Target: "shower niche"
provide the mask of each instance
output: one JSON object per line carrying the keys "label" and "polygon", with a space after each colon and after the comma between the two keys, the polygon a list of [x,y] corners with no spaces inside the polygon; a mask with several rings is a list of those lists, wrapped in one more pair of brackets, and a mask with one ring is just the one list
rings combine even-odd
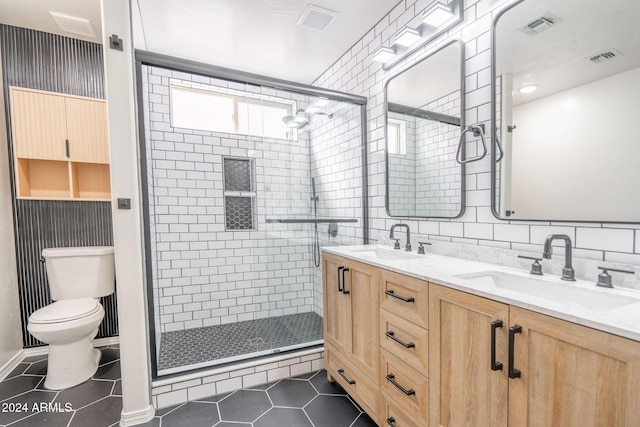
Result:
{"label": "shower niche", "polygon": [[[265,78],[265,83],[225,81],[212,66],[210,75],[192,74],[187,70],[173,71],[160,62],[139,64],[144,133],[142,169],[146,179],[144,191],[150,312],[150,327],[153,331],[155,377],[316,346],[323,344],[320,246],[365,244],[364,215],[363,98],[288,84],[286,90]],[[339,223],[339,234],[329,234]]]}

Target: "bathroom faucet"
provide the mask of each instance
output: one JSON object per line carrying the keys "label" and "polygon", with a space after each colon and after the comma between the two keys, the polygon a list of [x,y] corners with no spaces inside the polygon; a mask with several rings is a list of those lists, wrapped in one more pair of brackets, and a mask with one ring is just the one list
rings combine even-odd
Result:
{"label": "bathroom faucet", "polygon": [[410,229],[408,225],[406,224],[405,224],[400,223],[392,225],[392,226],[390,230],[390,238],[394,239],[394,229],[397,227],[405,227],[406,229],[407,235],[406,242],[405,251],[411,252],[412,249],[410,241]]}
{"label": "bathroom faucet", "polygon": [[565,244],[565,265],[562,270],[562,275],[560,279],[570,281],[575,281],[575,272],[572,266],[572,245],[571,240],[568,235],[560,234],[552,234],[547,236],[544,245],[542,257],[545,259],[551,259],[552,251],[552,247],[551,245],[553,241],[559,239],[564,240]]}

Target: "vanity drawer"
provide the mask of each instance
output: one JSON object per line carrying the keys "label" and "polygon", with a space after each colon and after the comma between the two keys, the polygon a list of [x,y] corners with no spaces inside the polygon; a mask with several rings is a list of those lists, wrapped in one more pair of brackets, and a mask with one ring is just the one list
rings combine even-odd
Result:
{"label": "vanity drawer", "polygon": [[328,375],[337,381],[349,395],[353,397],[356,401],[367,413],[372,419],[377,420],[379,386],[359,369],[349,362],[343,354],[337,351],[329,344],[325,344],[325,357],[326,367]]}
{"label": "vanity drawer", "polygon": [[391,399],[387,397],[385,393],[382,393],[381,400],[380,416],[381,426],[390,427],[424,427],[424,425],[417,422],[414,415],[401,408]]}
{"label": "vanity drawer", "polygon": [[399,358],[425,375],[428,375],[428,331],[422,327],[418,326],[395,314],[383,309],[380,312],[380,346]]}
{"label": "vanity drawer", "polygon": [[399,410],[403,410],[414,418],[415,423],[422,426],[426,426],[428,422],[428,381],[427,377],[409,366],[405,363],[385,350],[381,348],[380,353],[380,362],[381,368],[380,383],[380,387],[384,396],[389,400],[397,405]]}
{"label": "vanity drawer", "polygon": [[428,282],[423,281],[386,270],[380,269],[381,296],[380,294],[381,307],[428,330]]}

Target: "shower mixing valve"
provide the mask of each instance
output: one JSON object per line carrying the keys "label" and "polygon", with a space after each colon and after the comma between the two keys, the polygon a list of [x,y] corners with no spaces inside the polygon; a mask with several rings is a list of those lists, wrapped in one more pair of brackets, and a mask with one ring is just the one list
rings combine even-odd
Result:
{"label": "shower mixing valve", "polygon": [[335,223],[330,223],[328,227],[328,233],[330,237],[336,237],[338,233],[338,225]]}

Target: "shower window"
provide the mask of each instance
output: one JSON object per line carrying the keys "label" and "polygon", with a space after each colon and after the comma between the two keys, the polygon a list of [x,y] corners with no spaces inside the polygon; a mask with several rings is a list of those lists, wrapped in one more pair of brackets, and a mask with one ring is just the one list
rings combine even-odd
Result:
{"label": "shower window", "polygon": [[226,89],[223,93],[220,88],[201,85],[196,87],[173,80],[170,89],[170,99],[171,123],[172,127],[217,132],[233,133],[266,137],[291,139],[292,133],[282,122],[282,117],[291,115],[295,105],[291,102],[280,101],[277,97],[264,96],[233,89]]}
{"label": "shower window", "polygon": [[225,224],[227,230],[255,230],[255,208],[254,173],[253,160],[245,158],[232,158],[224,157],[223,162],[224,186],[225,214]]}
{"label": "shower window", "polygon": [[388,119],[388,125],[387,129],[388,139],[388,150],[390,154],[406,155],[406,122],[400,120],[392,119]]}

